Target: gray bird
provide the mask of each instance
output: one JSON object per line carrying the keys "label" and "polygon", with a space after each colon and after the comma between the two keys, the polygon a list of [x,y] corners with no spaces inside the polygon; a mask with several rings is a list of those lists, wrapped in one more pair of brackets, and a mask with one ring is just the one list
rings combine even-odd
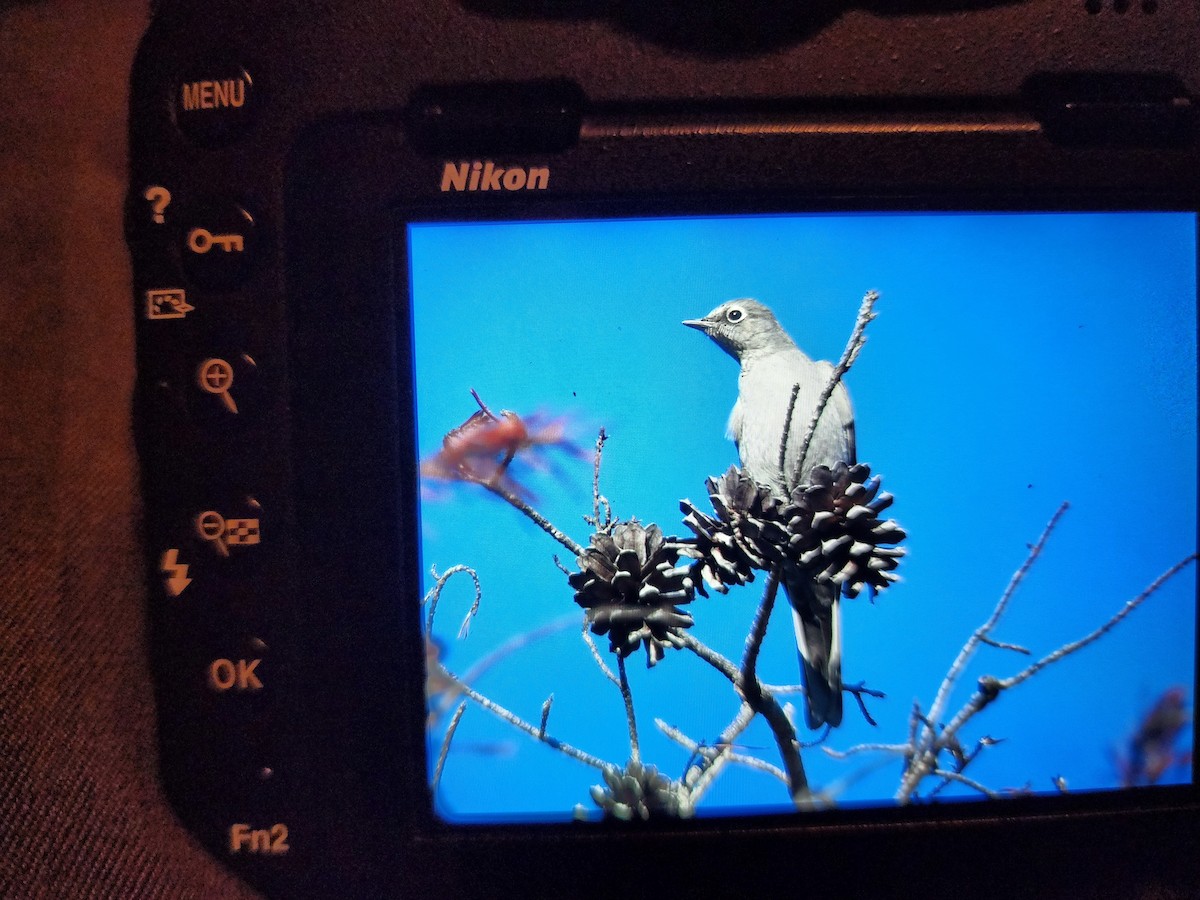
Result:
{"label": "gray bird", "polygon": [[[822,414],[804,460],[799,460],[802,442],[819,399],[834,372],[831,362],[811,360],[782,328],[769,308],[753,299],[735,299],[722,304],[702,318],[682,322],[705,333],[740,364],[739,392],[728,422],[727,434],[736,444],[743,469],[755,481],[782,496],[806,479],[813,465],[855,464],[855,428],[850,398],[844,386],[839,382]],[[791,605],[806,697],[806,722],[811,729],[839,725],[842,717],[840,586],[816,583],[791,563],[782,571],[782,583]],[[792,390],[797,384],[799,388],[792,416],[783,471],[779,465],[779,453]]]}

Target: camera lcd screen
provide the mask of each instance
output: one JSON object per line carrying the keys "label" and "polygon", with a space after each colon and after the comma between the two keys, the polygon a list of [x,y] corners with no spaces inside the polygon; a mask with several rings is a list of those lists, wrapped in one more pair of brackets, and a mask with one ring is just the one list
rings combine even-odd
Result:
{"label": "camera lcd screen", "polygon": [[[428,768],[436,816],[449,823],[557,822],[580,819],[746,815],[1079,793],[1191,783],[1196,618],[1196,552],[1197,216],[1182,212],[909,214],[878,213],[407,223],[419,486],[422,619],[427,622]],[[809,635],[818,674],[840,654],[841,724],[810,728],[790,598],[806,582],[820,588],[805,601],[826,635],[836,606],[836,645]],[[757,427],[799,442],[817,408],[842,429],[832,444],[818,432],[809,457],[828,471],[791,474]],[[796,362],[842,360],[859,327],[866,341],[823,407],[818,400],[833,367]],[[738,686],[751,655],[759,696],[748,704]]]}

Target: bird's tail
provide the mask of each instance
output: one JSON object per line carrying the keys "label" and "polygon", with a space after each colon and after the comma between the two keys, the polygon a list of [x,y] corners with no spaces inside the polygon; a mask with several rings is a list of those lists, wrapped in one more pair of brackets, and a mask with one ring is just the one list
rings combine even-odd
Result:
{"label": "bird's tail", "polygon": [[796,638],[801,663],[802,679],[806,694],[805,716],[808,727],[815,730],[827,724],[833,728],[841,724],[843,714],[841,665],[842,659],[839,585],[819,584],[795,566],[787,566],[783,573],[783,586],[791,604]]}

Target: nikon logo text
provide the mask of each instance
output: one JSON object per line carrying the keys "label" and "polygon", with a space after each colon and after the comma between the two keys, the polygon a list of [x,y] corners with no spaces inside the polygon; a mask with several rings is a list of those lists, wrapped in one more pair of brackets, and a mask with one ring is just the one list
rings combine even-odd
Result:
{"label": "nikon logo text", "polygon": [[502,191],[541,190],[548,188],[549,167],[500,167],[489,161],[475,161],[473,162],[445,163],[440,186],[442,192],[459,191]]}

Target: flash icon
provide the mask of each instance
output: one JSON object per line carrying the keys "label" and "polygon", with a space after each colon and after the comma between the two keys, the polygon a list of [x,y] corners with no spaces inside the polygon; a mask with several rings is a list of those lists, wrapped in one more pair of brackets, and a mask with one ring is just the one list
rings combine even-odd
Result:
{"label": "flash icon", "polygon": [[186,314],[196,308],[187,302],[186,293],[183,289],[152,289],[145,292],[146,304],[146,318],[152,320],[185,318]]}

